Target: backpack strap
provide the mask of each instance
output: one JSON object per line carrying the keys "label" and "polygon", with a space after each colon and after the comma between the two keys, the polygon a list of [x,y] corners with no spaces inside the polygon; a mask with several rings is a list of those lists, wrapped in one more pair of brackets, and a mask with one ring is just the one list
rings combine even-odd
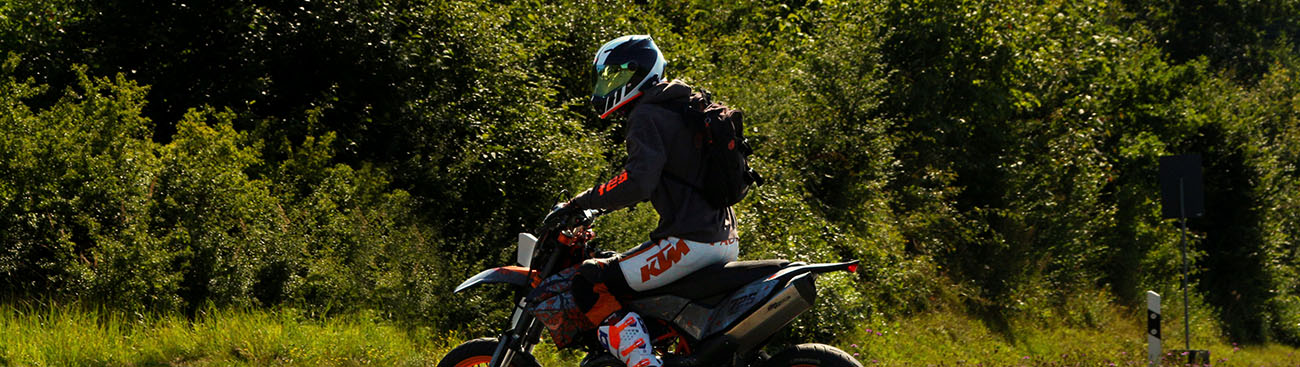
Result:
{"label": "backpack strap", "polygon": [[[707,95],[701,95],[697,92],[690,95],[681,97],[660,103],[660,105],[667,109],[680,115],[683,121],[689,128],[699,130],[703,129],[704,116],[703,107],[707,107],[709,100]],[[696,98],[698,94],[703,98]],[[698,105],[703,102],[703,105]]]}
{"label": "backpack strap", "polygon": [[[660,103],[664,108],[679,114],[687,128],[697,132],[707,133],[703,126],[704,114],[691,103],[695,96],[696,92],[689,95]],[[660,175],[676,182],[691,188],[699,192],[704,192],[701,187],[692,183],[686,179],[666,170],[662,170]]]}

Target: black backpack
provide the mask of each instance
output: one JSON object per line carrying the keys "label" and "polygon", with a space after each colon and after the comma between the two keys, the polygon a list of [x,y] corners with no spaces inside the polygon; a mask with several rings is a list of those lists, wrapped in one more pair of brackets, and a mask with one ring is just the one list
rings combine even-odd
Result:
{"label": "black backpack", "polygon": [[752,149],[744,135],[743,113],[711,100],[711,94],[706,91],[701,91],[665,104],[666,108],[679,112],[690,129],[695,132],[695,146],[701,147],[701,168],[704,172],[702,187],[688,184],[689,182],[666,172],[667,176],[686,183],[700,191],[708,202],[714,207],[719,209],[729,207],[741,201],[753,187],[763,185],[764,179],[750,167],[748,162]]}

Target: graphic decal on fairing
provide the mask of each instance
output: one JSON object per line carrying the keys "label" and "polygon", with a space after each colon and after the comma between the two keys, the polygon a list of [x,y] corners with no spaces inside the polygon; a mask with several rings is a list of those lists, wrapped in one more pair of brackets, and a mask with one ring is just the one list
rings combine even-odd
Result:
{"label": "graphic decal on fairing", "polygon": [[548,278],[529,293],[528,298],[534,304],[528,311],[549,330],[553,341],[558,346],[563,347],[568,345],[578,338],[581,332],[595,329],[597,325],[591,322],[580,309],[572,291],[573,279],[577,273],[577,268],[573,267],[562,271],[556,275]]}
{"label": "graphic decal on fairing", "polygon": [[790,282],[804,274],[839,270],[851,268],[856,263],[849,263],[801,265],[792,265],[775,272],[770,276],[765,277],[748,284],[727,295],[721,302],[711,306],[673,295],[664,295],[630,301],[626,305],[632,310],[658,319],[669,320],[680,330],[696,339],[701,339],[728,330],[757,308],[770,301],[779,290],[790,286]]}
{"label": "graphic decal on fairing", "polygon": [[766,301],[772,292],[783,279],[766,279],[748,285],[736,292],[727,300],[717,306],[710,314],[704,336],[723,331],[741,317],[746,315],[748,311],[760,303]]}

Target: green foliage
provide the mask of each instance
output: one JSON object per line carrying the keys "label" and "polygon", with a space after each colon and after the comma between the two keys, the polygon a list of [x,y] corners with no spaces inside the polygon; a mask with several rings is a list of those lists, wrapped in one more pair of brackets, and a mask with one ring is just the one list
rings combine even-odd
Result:
{"label": "green foliage", "polygon": [[[156,257],[161,250],[147,231],[150,216],[147,200],[151,182],[161,162],[149,140],[149,121],[139,116],[145,89],[119,75],[116,79],[86,77],[83,67],[78,69],[78,84],[66,90],[56,107],[34,111],[22,103],[48,87],[34,85],[31,80],[19,81],[12,73],[20,59],[11,53],[0,83],[4,120],[0,125],[0,197],[0,228],[0,243],[5,243],[0,260],[5,290],[37,290],[47,294],[72,295],[119,284],[112,276],[103,277],[98,270],[106,263],[103,252],[143,253],[137,264],[143,270],[165,268],[169,259]],[[176,275],[164,270],[138,279],[146,284],[123,285],[133,290],[152,287],[166,293]],[[133,302],[150,301],[138,293],[121,294]]]}
{"label": "green foliage", "polygon": [[[332,164],[331,134],[307,140],[280,163],[274,177],[291,177],[272,183],[249,174],[264,163],[260,157],[262,142],[234,129],[232,113],[192,110],[177,125],[177,132],[165,146],[151,141],[151,121],[140,116],[145,90],[120,75],[115,79],[90,78],[79,68],[80,84],[49,109],[32,111],[20,99],[37,95],[42,88],[7,77],[3,153],[5,219],[3,268],[6,290],[19,294],[82,297],[130,308],[195,311],[209,303],[221,305],[272,305],[286,303],[343,310],[372,306],[398,316],[429,318],[447,281],[436,277],[443,267],[426,250],[433,242],[414,222],[414,204],[408,192],[389,189],[386,174],[369,165],[356,169],[344,164]],[[12,57],[5,69],[11,71],[19,59]]]}
{"label": "green foliage", "polygon": [[[127,308],[198,313],[209,305],[248,307],[294,306],[313,316],[374,309],[385,318],[421,321],[435,328],[486,332],[508,312],[501,289],[468,295],[447,294],[456,281],[509,258],[515,233],[533,228],[547,208],[616,172],[624,158],[621,123],[597,119],[587,105],[590,54],[601,42],[625,33],[651,34],[668,54],[668,75],[713,91],[719,100],[745,111],[757,167],[770,181],[738,206],[744,258],[865,262],[856,277],[824,278],[818,308],[795,324],[790,339],[822,338],[863,325],[927,312],[970,313],[992,331],[1014,339],[1018,320],[1070,319],[1070,326],[1097,327],[1109,301],[1133,307],[1146,289],[1174,295],[1180,283],[1181,252],[1177,227],[1160,218],[1156,173],[1160,156],[1199,151],[1205,158],[1208,216],[1189,222],[1195,310],[1235,341],[1300,343],[1300,169],[1300,62],[1294,1],[1171,3],[1099,0],[1027,3],[938,0],[679,2],[558,1],[317,1],[298,3],[217,2],[153,4],[75,1],[11,1],[0,6],[0,48],[9,51],[0,80],[0,283],[5,296],[83,298]],[[623,250],[643,241],[657,219],[648,205],[605,217],[597,230],[601,247]]]}
{"label": "green foliage", "polygon": [[1300,50],[1294,42],[1300,39],[1300,21],[1294,14],[1300,13],[1300,2],[1291,0],[1255,1],[1224,0],[1209,2],[1185,1],[1157,2],[1129,1],[1121,1],[1135,16],[1131,20],[1151,30],[1156,36],[1157,43],[1173,60],[1186,61],[1203,56],[1242,79],[1253,80],[1269,72],[1273,58],[1278,54],[1294,54]]}
{"label": "green foliage", "polygon": [[1249,341],[1261,341],[1276,338],[1294,340],[1296,326],[1289,314],[1294,314],[1293,306],[1284,306],[1295,293],[1295,236],[1293,214],[1283,214],[1295,199],[1297,183],[1295,130],[1298,125],[1295,97],[1300,90],[1292,65],[1276,64],[1255,89],[1247,90],[1219,80],[1209,81],[1192,93],[1197,117],[1208,122],[1202,128],[1204,150],[1212,173],[1207,176],[1207,210],[1212,210],[1198,226],[1207,230],[1201,249],[1206,252],[1204,280],[1201,285],[1207,292],[1207,298],[1220,307],[1229,335]]}

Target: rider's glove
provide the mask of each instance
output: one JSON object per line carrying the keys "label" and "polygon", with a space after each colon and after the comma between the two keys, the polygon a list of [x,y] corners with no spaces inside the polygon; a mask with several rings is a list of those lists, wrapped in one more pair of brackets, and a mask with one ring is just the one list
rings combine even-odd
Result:
{"label": "rider's glove", "polygon": [[545,218],[537,232],[541,232],[552,229],[566,229],[574,224],[573,220],[581,213],[581,209],[574,205],[570,205],[566,203],[559,203]]}

